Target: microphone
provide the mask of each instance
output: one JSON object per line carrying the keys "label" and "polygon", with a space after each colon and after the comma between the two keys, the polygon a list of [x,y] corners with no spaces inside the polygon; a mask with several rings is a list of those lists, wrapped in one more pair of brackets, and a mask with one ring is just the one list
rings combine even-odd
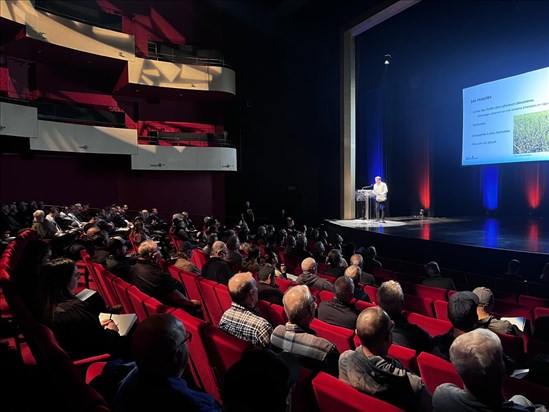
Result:
{"label": "microphone", "polygon": [[363,191],[365,189],[370,189],[374,186],[373,185],[370,185],[362,187]]}

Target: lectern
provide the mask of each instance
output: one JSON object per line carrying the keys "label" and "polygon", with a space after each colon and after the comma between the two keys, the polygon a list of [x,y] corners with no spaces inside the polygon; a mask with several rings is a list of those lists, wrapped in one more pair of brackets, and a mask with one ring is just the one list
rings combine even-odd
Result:
{"label": "lectern", "polygon": [[356,201],[363,201],[364,203],[364,214],[363,219],[370,220],[370,199],[374,197],[374,193],[373,190],[367,189],[357,189],[355,195]]}

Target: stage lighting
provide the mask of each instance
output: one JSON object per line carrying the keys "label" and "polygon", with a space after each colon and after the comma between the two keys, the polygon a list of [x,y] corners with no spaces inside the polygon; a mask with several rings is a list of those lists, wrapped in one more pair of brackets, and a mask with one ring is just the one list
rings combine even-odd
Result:
{"label": "stage lighting", "polygon": [[385,65],[389,65],[391,61],[392,56],[390,55],[392,54],[385,54],[385,59],[384,63]]}

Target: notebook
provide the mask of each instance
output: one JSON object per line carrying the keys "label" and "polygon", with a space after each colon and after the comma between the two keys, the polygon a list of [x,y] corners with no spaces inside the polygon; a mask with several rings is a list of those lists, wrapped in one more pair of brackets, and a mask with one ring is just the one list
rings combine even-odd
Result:
{"label": "notebook", "polygon": [[126,336],[137,320],[137,316],[135,313],[125,314],[120,314],[100,313],[99,318],[101,322],[104,320],[112,319],[118,327],[118,332],[120,336]]}

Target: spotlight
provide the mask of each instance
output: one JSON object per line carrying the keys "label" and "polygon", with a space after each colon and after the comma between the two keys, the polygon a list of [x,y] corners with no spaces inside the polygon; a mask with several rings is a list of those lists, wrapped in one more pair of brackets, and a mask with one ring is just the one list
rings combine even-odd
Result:
{"label": "spotlight", "polygon": [[385,59],[384,63],[385,65],[389,65],[391,61],[392,56],[390,55],[392,54],[385,54]]}

